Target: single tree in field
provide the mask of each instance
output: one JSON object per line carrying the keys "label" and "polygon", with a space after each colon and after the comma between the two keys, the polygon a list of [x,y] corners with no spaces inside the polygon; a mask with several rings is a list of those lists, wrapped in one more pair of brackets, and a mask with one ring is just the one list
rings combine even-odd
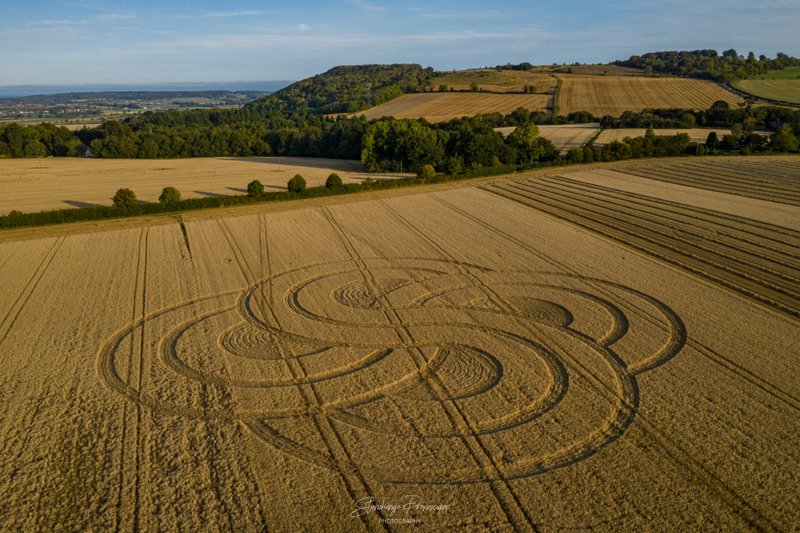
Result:
{"label": "single tree in field", "polygon": [[470,83],[470,88],[472,92],[478,92],[479,88],[479,86],[477,82],[474,81]]}
{"label": "single tree in field", "polygon": [[249,197],[255,197],[253,198],[264,197],[265,193],[263,184],[258,180],[253,180],[248,184],[247,189],[247,193]]}
{"label": "single tree in field", "polygon": [[426,181],[435,178],[436,172],[434,166],[429,164],[423,164],[419,169],[417,173],[417,177],[422,181]]}
{"label": "single tree in field", "polygon": [[163,205],[175,205],[180,202],[181,198],[181,194],[176,188],[172,187],[165,187],[159,197],[159,202]]}
{"label": "single tree in field", "polygon": [[328,189],[338,189],[342,187],[343,183],[341,177],[335,173],[331,173],[328,177],[324,186]]}
{"label": "single tree in field", "polygon": [[115,194],[112,199],[113,204],[115,207],[126,208],[132,207],[136,205],[136,197],[135,193],[131,190],[127,188],[120,188]]}
{"label": "single tree in field", "polygon": [[306,188],[306,181],[301,175],[297,174],[287,182],[287,187],[289,191],[295,193],[299,193],[303,192]]}
{"label": "single tree in field", "polygon": [[440,84],[439,87],[439,92],[446,92],[449,90],[449,86],[446,84]]}

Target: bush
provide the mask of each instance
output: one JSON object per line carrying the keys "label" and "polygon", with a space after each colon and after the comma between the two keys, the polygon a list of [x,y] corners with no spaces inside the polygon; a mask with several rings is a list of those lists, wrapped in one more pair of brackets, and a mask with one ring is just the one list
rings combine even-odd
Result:
{"label": "bush", "polygon": [[253,180],[248,184],[247,189],[247,196],[255,198],[263,197],[265,194],[264,185],[258,180]]}
{"label": "bush", "polygon": [[159,197],[159,202],[164,205],[174,205],[180,202],[181,198],[181,194],[176,188],[172,187],[165,187]]}
{"label": "bush", "polygon": [[342,188],[343,184],[342,180],[338,174],[334,173],[329,175],[324,186],[328,189],[335,189]]}
{"label": "bush", "polygon": [[434,167],[429,164],[425,164],[420,167],[417,173],[417,176],[420,180],[425,181],[432,179],[436,176],[436,172]]}
{"label": "bush", "polygon": [[306,181],[301,175],[297,174],[288,181],[287,187],[290,192],[296,193],[300,193],[306,190]]}
{"label": "bush", "polygon": [[113,205],[116,207],[125,208],[129,208],[133,207],[137,205],[135,193],[131,190],[127,188],[120,188],[115,194],[112,199]]}

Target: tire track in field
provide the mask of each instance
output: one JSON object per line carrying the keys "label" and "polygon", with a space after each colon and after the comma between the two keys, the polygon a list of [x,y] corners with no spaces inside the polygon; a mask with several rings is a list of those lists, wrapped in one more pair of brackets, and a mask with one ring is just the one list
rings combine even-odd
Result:
{"label": "tire track in field", "polygon": [[[748,502],[723,480],[717,476],[679,445],[675,443],[645,416],[641,415],[636,419],[642,422],[638,427],[650,438],[667,458],[691,472],[693,476],[686,476],[690,481],[699,480],[736,514],[748,523],[761,529],[777,531],[781,529],[769,518]],[[787,405],[800,412],[800,401],[713,350],[687,336],[686,340],[689,345],[720,366],[757,387]],[[543,253],[527,243],[513,236],[496,226],[444,200],[438,196],[430,195],[434,199],[447,206],[464,218],[474,222],[514,244],[531,254],[551,264],[561,271],[569,272],[578,278],[586,279],[575,270]],[[652,324],[661,327],[656,319],[646,310],[631,302],[643,318]],[[598,291],[608,293],[607,289],[598,284],[593,284]],[[499,195],[508,201],[517,204],[516,200]]]}
{"label": "tire track in field", "polygon": [[[733,273],[745,278],[753,284],[760,285],[766,296],[777,298],[779,302],[786,298],[793,299],[800,298],[796,288],[796,278],[788,274],[777,273],[769,268],[754,269],[746,259],[737,258],[703,244],[698,237],[686,247],[685,237],[690,235],[691,231],[685,231],[680,235],[659,229],[662,225],[658,219],[649,218],[650,225],[644,226],[640,225],[642,220],[649,221],[632,213],[631,206],[626,205],[619,209],[605,208],[603,203],[592,202],[590,198],[567,191],[559,190],[542,181],[535,183],[509,183],[499,187],[511,194],[535,202],[540,198],[565,205],[579,217],[602,220],[611,228],[625,231],[634,238],[685,256],[692,262],[698,262],[726,273]],[[785,265],[781,265],[787,273],[792,271]],[[700,238],[706,237],[694,234]]]}
{"label": "tire track in field", "polygon": [[[144,247],[139,250],[142,257],[141,295],[140,299],[141,309],[140,313],[141,317],[138,366],[137,375],[137,390],[142,391],[145,349],[146,343],[145,330],[147,311],[147,282],[150,228],[144,228],[143,237],[139,245]],[[140,530],[141,494],[141,457],[143,453],[141,429],[142,421],[142,406],[136,402],[136,419],[134,443],[134,471],[135,475],[134,482],[134,500],[135,504],[133,526],[134,531]]]}
{"label": "tire track in field", "polygon": [[[126,441],[128,434],[128,401],[123,404],[119,450],[121,451],[119,456],[120,472],[117,495],[117,502],[115,526],[115,531],[119,532],[123,529],[122,525],[125,494],[126,477],[125,472],[127,450]],[[138,300],[141,291],[139,287],[142,275],[141,271],[142,255],[142,244],[145,233],[145,228],[141,228],[138,241],[134,282],[130,323],[133,329],[138,320],[139,311]],[[124,382],[129,384],[133,373],[133,360],[135,348],[133,335],[129,338],[130,345],[127,361],[127,370]],[[139,513],[134,505],[133,513]]]}
{"label": "tire track in field", "polygon": [[568,184],[564,184],[552,179],[543,178],[534,182],[520,182],[510,185],[521,190],[536,193],[545,191],[549,193],[610,216],[617,220],[633,224],[645,223],[648,230],[661,237],[674,241],[690,241],[694,248],[722,257],[731,262],[739,265],[738,270],[748,277],[759,280],[775,288],[781,289],[784,284],[797,285],[800,280],[798,273],[800,265],[787,263],[761,250],[757,244],[743,251],[741,244],[731,244],[722,240],[716,232],[710,235],[708,225],[682,221],[680,217],[674,215],[668,216],[663,210],[655,209],[638,202],[634,198],[620,200],[590,191],[579,190]]}
{"label": "tire track in field", "polygon": [[793,199],[797,197],[796,191],[790,187],[791,183],[784,181],[779,182],[756,172],[742,173],[741,168],[736,171],[709,165],[685,163],[678,163],[671,165],[657,164],[646,166],[638,166],[627,169],[632,173],[643,172],[650,174],[661,174],[671,179],[688,180],[694,182],[727,186],[733,189],[754,193],[762,193],[772,198],[786,195]]}
{"label": "tire track in field", "polygon": [[17,298],[0,324],[0,346],[5,341],[21,313],[46,272],[50,266],[66,239],[66,235],[56,239],[51,249],[47,252],[39,265]]}
{"label": "tire track in field", "polygon": [[756,171],[745,171],[741,168],[721,167],[708,165],[701,163],[684,162],[671,165],[657,164],[642,170],[657,170],[672,176],[685,176],[689,178],[704,181],[714,181],[738,187],[744,190],[759,192],[772,195],[785,196],[796,200],[800,196],[797,192],[797,183],[789,179],[780,179],[771,174],[765,174],[763,169]]}
{"label": "tire track in field", "polygon": [[[354,503],[362,497],[375,494],[366,478],[360,471],[346,447],[344,440],[328,416],[323,411],[311,416],[318,433],[326,446],[335,469],[342,479],[346,490]],[[291,349],[276,338],[275,345],[288,370],[297,384],[297,389],[308,407],[308,411],[312,413],[323,403],[316,388],[310,383],[303,386],[302,381],[307,379],[304,368],[291,355]],[[256,284],[260,279],[247,262],[241,249],[230,231],[223,222],[218,220],[219,225],[235,257],[243,276],[248,284]],[[382,511],[359,516],[366,529],[375,530],[382,529],[388,531],[387,527],[380,519],[385,517]],[[277,315],[272,307],[272,302],[264,302],[263,293],[261,299],[256,299],[265,322],[271,316],[276,325],[280,325]],[[244,423],[259,436],[264,432],[264,422],[257,420],[251,420]],[[271,269],[271,260],[267,243],[266,260],[269,272]]]}
{"label": "tire track in field", "polygon": [[[540,472],[570,465],[593,454],[597,449],[618,439],[632,422],[638,409],[639,398],[637,382],[633,379],[621,379],[616,388],[610,386],[550,337],[549,342],[557,346],[560,352],[578,368],[591,385],[615,410],[615,416],[587,438],[560,449],[551,454],[532,470],[534,474]],[[613,374],[624,375],[626,363],[607,348],[621,338],[628,329],[628,322],[623,312],[614,306],[618,322],[600,341],[596,341],[583,334],[568,328],[564,331],[571,336],[591,346],[606,357],[606,362]],[[633,376],[659,366],[677,353],[683,345],[686,336],[683,323],[670,321],[670,337],[665,345],[670,353],[659,351],[651,362],[631,372]],[[489,300],[505,312],[515,316],[522,316],[519,310],[476,276],[472,274],[466,269],[460,269],[463,275],[470,278],[473,284],[481,289]],[[385,207],[403,224],[449,261],[459,264],[457,260],[423,231],[413,225],[389,205],[384,203]],[[524,329],[536,337],[540,337],[542,332],[522,324]],[[581,292],[597,302],[600,298]],[[513,472],[511,478],[524,477]],[[671,317],[670,313],[665,313],[666,317]],[[613,305],[608,302],[602,302],[608,305]]]}
{"label": "tire track in field", "polygon": [[729,162],[716,162],[712,164],[708,162],[695,160],[682,162],[676,165],[676,168],[688,168],[705,173],[712,172],[717,175],[727,176],[739,180],[747,180],[754,175],[759,179],[778,186],[789,185],[795,186],[800,185],[800,166],[789,164],[783,166],[774,161],[760,161],[756,163],[749,161],[738,161],[733,164]]}
{"label": "tire track in field", "polygon": [[634,169],[619,167],[618,172],[630,175],[707,190],[746,197],[795,206],[800,206],[800,197],[778,193],[772,194],[761,189],[757,182],[750,182],[753,186],[732,183],[728,180],[716,178],[708,174],[702,174],[695,178],[681,174],[677,174],[667,169],[660,167],[649,169],[638,168]]}
{"label": "tire track in field", "polygon": [[514,184],[493,184],[481,188],[498,195],[514,200],[523,205],[534,208],[572,223],[675,265],[717,285],[725,287],[775,310],[794,318],[800,317],[800,301],[796,284],[787,282],[777,284],[752,276],[730,261],[716,254],[700,254],[695,246],[686,243],[679,239],[658,235],[656,229],[634,224],[619,217],[602,213],[600,209],[582,206],[578,203],[564,200],[558,195],[540,188],[533,193],[514,188]]}
{"label": "tire track in field", "polygon": [[[788,258],[800,260],[800,232],[788,228],[725,213],[706,209],[612,188],[569,178],[564,175],[544,178],[570,184],[578,189],[595,192],[617,200],[628,201],[634,200],[640,204],[656,210],[660,213],[671,213],[683,219],[695,220],[704,227],[710,228],[716,233],[747,244],[760,247]],[[792,240],[798,244],[792,244]]]}
{"label": "tire track in field", "polygon": [[710,169],[705,172],[691,170],[677,166],[665,166],[655,165],[647,168],[641,167],[632,169],[621,167],[619,171],[625,173],[662,181],[667,181],[700,188],[705,188],[722,192],[780,203],[796,205],[799,197],[791,188],[777,187],[765,180],[750,176],[746,179],[739,179],[721,174],[715,169]]}
{"label": "tire track in field", "polygon": [[[687,343],[718,365],[758,388],[796,411],[800,412],[800,399],[763,379],[737,363],[688,336]],[[453,205],[437,196],[431,196],[441,203],[449,207],[461,216],[478,224],[493,233],[497,234],[525,250],[532,255],[555,266],[556,268],[580,277],[578,272],[544,254],[532,246],[516,238],[499,228]],[[645,319],[652,325],[659,327],[660,322],[650,314],[647,310],[640,307],[634,302],[630,302]],[[594,288],[600,292],[607,293],[606,289],[598,284],[593,284]],[[512,203],[517,204],[516,200],[501,197]]]}
{"label": "tire track in field", "polygon": [[[530,529],[536,530],[536,526],[511,485],[503,477],[502,469],[481,440],[476,434],[468,418],[458,404],[448,396],[447,388],[437,373],[432,373],[425,382],[444,411],[453,427],[459,434],[460,440],[481,469],[491,471],[503,481],[499,483],[491,482],[490,487],[507,519],[517,530]],[[374,277],[343,228],[338,224],[329,208],[324,208],[325,215],[343,246],[360,271],[365,283],[378,298],[379,305],[401,339],[409,344],[408,351],[420,372],[426,365],[427,359],[424,353],[417,347],[413,336],[400,316],[392,307],[381,290],[380,285]]]}

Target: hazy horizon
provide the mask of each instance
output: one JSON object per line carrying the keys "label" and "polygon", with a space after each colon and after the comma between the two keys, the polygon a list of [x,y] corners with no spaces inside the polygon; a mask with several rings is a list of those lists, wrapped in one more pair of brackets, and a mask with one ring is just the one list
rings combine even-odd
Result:
{"label": "hazy horizon", "polygon": [[413,0],[401,3],[372,0],[311,1],[298,8],[275,2],[268,4],[251,0],[234,0],[223,7],[207,0],[195,1],[189,10],[183,2],[146,0],[100,1],[47,0],[6,6],[1,26],[0,86],[95,85],[140,85],[172,83],[228,83],[232,80],[299,80],[341,64],[386,63],[417,63],[443,70],[528,61],[535,64],[568,63],[602,63],[650,51],[736,48],[739,53],[753,52],[773,57],[778,51],[800,56],[800,45],[794,33],[800,25],[800,13],[794,0],[740,2],[670,0],[656,4],[642,1],[571,2],[568,9],[551,0],[536,3],[511,0],[500,6],[474,1],[442,0],[434,5]]}

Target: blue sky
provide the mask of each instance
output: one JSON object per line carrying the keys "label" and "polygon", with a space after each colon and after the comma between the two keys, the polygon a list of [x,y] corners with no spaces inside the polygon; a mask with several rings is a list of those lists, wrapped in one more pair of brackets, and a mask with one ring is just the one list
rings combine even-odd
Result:
{"label": "blue sky", "polygon": [[712,48],[720,50],[730,48],[773,56],[779,51],[800,56],[800,0],[677,0],[647,1],[571,0],[508,1],[437,0],[420,1],[342,0],[294,2],[181,0],[124,0],[109,2],[86,0],[0,0],[0,85],[189,82],[300,79],[340,64],[414,62],[444,70],[525,61],[541,64],[560,62],[603,62],[653,50]]}

